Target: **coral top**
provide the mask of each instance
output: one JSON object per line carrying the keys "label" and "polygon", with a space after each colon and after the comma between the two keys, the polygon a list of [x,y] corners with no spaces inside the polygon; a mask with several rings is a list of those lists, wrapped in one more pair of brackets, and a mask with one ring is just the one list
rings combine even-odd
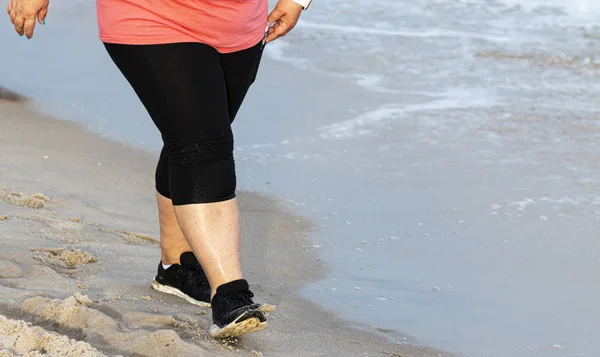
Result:
{"label": "coral top", "polygon": [[248,48],[260,42],[264,36],[268,13],[268,0],[97,0],[97,11],[100,39],[104,42],[122,44],[158,44],[182,42],[200,42],[212,46],[222,53],[230,53]]}

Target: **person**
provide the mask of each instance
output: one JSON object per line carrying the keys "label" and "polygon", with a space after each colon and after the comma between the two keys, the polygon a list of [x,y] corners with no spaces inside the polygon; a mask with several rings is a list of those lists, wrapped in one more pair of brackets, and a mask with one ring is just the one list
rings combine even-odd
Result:
{"label": "person", "polygon": [[[160,225],[161,259],[156,276],[152,283],[154,289],[179,296],[192,303],[211,307],[213,323],[208,332],[215,338],[234,337],[265,329],[266,318],[259,304],[254,303],[249,284],[243,277],[240,259],[239,211],[235,193],[236,185],[232,123],[250,87],[256,78],[264,47],[268,43],[287,34],[297,23],[302,11],[308,7],[310,0],[279,0],[273,10],[268,14],[268,0],[205,0],[201,1],[163,0],[97,0],[97,15],[100,38],[110,57],[141,101],[160,133],[163,143],[155,174],[155,191]],[[50,0],[9,0],[8,12],[17,34],[32,38],[37,22],[44,25]]]}

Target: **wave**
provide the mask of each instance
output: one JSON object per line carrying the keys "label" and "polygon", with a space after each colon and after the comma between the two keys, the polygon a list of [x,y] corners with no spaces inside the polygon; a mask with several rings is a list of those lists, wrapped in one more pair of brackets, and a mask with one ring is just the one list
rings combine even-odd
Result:
{"label": "wave", "polygon": [[456,37],[477,39],[481,39],[491,41],[509,41],[511,37],[488,34],[438,28],[419,31],[397,30],[392,30],[358,26],[308,22],[302,20],[299,25],[303,28],[322,30],[334,31],[347,34],[359,34],[366,35],[389,36],[398,37],[421,38],[435,38]]}
{"label": "wave", "polygon": [[320,127],[319,130],[321,138],[326,139],[347,139],[370,134],[382,127],[386,124],[411,114],[469,107],[470,108],[491,106],[497,103],[492,93],[487,92],[484,88],[468,90],[454,89],[451,93],[446,93],[444,97],[423,103],[400,106],[396,104],[381,107],[367,112],[357,117],[340,122]]}

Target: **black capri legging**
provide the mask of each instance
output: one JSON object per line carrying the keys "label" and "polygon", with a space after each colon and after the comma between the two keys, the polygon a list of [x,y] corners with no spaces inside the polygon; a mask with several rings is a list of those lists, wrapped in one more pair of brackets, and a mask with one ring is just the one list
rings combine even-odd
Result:
{"label": "black capri legging", "polygon": [[148,112],[161,134],[164,143],[156,170],[156,189],[162,195],[171,199],[174,205],[219,202],[235,198],[236,178],[233,154],[234,142],[231,126],[249,88],[256,78],[263,49],[261,42],[249,49],[223,55],[212,47],[201,43],[181,43],[150,45],[125,45],[104,43],[109,55],[130,84]]}

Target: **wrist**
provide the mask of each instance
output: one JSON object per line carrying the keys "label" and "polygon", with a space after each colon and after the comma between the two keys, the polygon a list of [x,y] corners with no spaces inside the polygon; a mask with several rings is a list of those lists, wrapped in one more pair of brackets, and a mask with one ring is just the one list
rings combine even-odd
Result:
{"label": "wrist", "polygon": [[303,8],[303,10],[307,10],[312,0],[291,0],[294,2],[302,6]]}

